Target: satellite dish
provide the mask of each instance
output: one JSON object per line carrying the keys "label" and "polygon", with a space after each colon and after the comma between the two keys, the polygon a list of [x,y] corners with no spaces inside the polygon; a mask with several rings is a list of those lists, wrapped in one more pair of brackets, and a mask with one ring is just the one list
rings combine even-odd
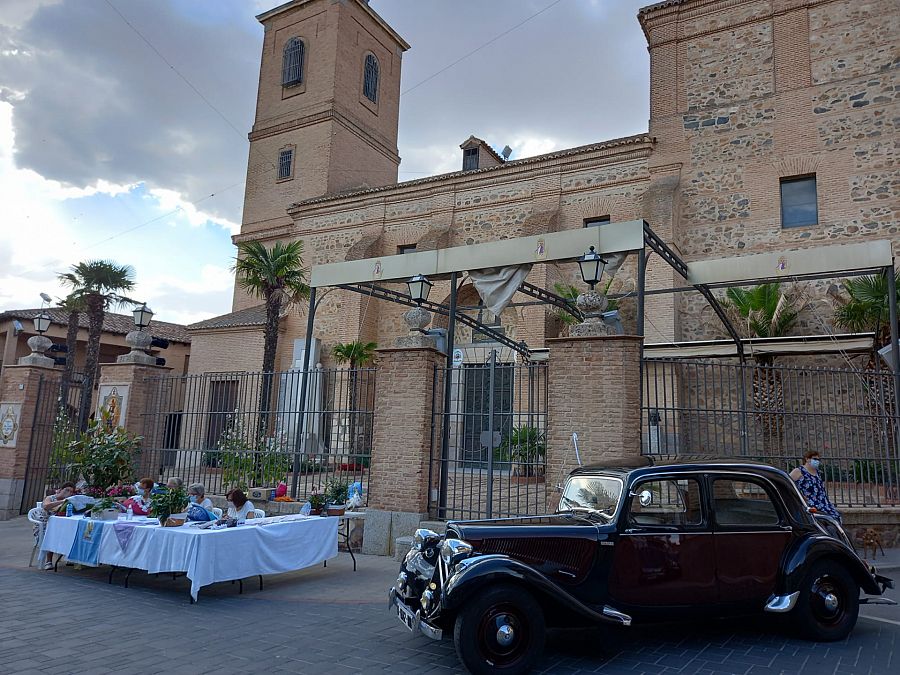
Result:
{"label": "satellite dish", "polygon": [[504,160],[508,160],[512,152],[512,150],[509,145],[505,145],[501,153]]}
{"label": "satellite dish", "polygon": [[52,302],[52,298],[47,294],[41,291],[40,296],[44,302],[50,303]]}

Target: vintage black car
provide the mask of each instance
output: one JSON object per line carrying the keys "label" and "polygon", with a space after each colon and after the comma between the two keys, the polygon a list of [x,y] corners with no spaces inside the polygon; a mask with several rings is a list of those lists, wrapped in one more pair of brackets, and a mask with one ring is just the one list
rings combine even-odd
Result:
{"label": "vintage black car", "polygon": [[859,558],[837,521],[811,513],[791,478],[782,471],[763,464],[718,461],[615,468],[597,466],[580,468],[571,473],[563,487],[558,511],[552,515],[448,523],[446,538],[428,530],[418,530],[390,595],[390,606],[407,627],[437,640],[452,633],[459,659],[472,673],[527,672],[541,653],[547,626],[564,627],[607,622],[629,627],[633,621],[648,621],[698,615],[767,612],[791,616],[789,623],[813,641],[844,639],[855,625],[860,602],[894,603],[884,598],[860,598],[860,590],[875,597],[894,584]]}

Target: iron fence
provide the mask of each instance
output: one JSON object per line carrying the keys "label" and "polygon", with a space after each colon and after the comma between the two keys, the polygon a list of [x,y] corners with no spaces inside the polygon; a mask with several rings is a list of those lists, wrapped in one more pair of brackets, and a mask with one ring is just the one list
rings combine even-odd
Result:
{"label": "iron fence", "polygon": [[[431,516],[443,519],[467,519],[536,514],[544,511],[546,504],[545,474],[547,415],[547,364],[499,363],[496,351],[491,351],[486,362],[462,364],[459,368],[435,368],[432,417],[431,468],[429,475],[429,500]],[[444,408],[446,380],[450,379],[450,396],[448,410]]]}
{"label": "iron fence", "polygon": [[[304,371],[300,369],[271,373],[249,372],[227,372],[150,378],[144,423],[141,472],[161,481],[176,475],[188,483],[201,482],[210,494],[222,494],[233,488],[265,487],[274,489],[283,480],[291,489],[291,497],[305,500],[310,493],[334,481],[361,484],[364,502],[367,498],[372,439],[375,374],[374,368],[326,369],[319,367]],[[304,378],[308,380],[305,404],[301,399]]]}
{"label": "iron fence", "polygon": [[735,456],[762,461],[787,470],[798,467],[806,450],[818,450],[822,455],[824,476],[829,496],[835,504],[846,506],[899,505],[900,458],[897,445],[893,377],[889,371],[862,369],[808,368],[789,366],[660,359],[644,361],[642,425],[643,452],[649,455],[722,457]]}
{"label": "iron fence", "polygon": [[71,381],[63,375],[41,375],[36,394],[36,405],[33,419],[28,421],[32,427],[26,463],[25,481],[20,511],[24,514],[51,491],[67,480],[75,481],[79,477],[72,471],[73,452],[69,445],[79,437],[81,427],[79,420],[83,396],[87,395],[82,373],[74,373]]}

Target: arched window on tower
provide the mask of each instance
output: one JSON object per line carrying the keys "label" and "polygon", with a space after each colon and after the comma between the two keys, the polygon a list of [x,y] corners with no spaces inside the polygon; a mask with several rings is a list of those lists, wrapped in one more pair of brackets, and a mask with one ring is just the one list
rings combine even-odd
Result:
{"label": "arched window on tower", "polygon": [[363,90],[364,96],[374,103],[377,103],[379,75],[379,66],[376,57],[372,54],[367,54],[365,59],[364,72],[364,83]]}
{"label": "arched window on tower", "polygon": [[299,37],[295,37],[288,40],[284,47],[283,53],[282,86],[292,86],[300,84],[303,82],[305,54],[305,46],[303,41]]}

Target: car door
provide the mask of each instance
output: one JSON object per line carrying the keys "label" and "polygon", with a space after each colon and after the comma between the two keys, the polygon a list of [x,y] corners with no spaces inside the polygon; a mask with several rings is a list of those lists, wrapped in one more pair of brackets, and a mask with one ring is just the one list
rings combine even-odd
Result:
{"label": "car door", "polygon": [[722,602],[763,603],[774,590],[783,554],[793,535],[773,486],[763,478],[744,474],[711,474],[710,479],[710,499],[713,515],[716,566],[719,595]]}
{"label": "car door", "polygon": [[610,577],[610,595],[612,600],[622,606],[645,607],[680,606],[714,603],[716,599],[715,551],[706,505],[701,496],[701,475],[671,475],[646,478],[636,482],[626,496]]}

